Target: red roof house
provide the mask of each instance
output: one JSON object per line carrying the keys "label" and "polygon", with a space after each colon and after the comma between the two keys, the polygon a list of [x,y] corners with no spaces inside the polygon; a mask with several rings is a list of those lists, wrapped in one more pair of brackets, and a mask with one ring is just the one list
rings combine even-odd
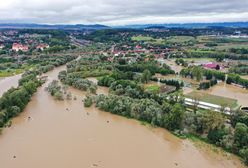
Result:
{"label": "red roof house", "polygon": [[203,67],[207,69],[214,69],[218,70],[222,68],[221,67],[220,65],[216,63],[211,62],[209,63],[203,64]]}
{"label": "red roof house", "polygon": [[27,45],[23,45],[18,43],[13,43],[12,48],[12,50],[17,51],[19,51],[20,50],[25,52],[28,51],[29,47]]}
{"label": "red roof house", "polygon": [[47,44],[38,44],[40,45],[36,46],[36,49],[45,50],[43,49],[49,48],[49,45]]}

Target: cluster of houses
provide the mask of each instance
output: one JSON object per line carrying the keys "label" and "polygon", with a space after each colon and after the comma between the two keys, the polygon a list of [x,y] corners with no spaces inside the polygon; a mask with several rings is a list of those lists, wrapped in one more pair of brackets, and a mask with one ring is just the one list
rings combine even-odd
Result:
{"label": "cluster of houses", "polygon": [[[19,43],[13,43],[12,46],[12,50],[17,52],[20,51],[27,52],[29,50],[29,46],[27,45],[26,45]],[[48,44],[40,44],[36,46],[36,49],[43,50],[50,47],[49,46]]]}
{"label": "cluster of houses", "polygon": [[[120,50],[113,48],[111,50],[111,57],[108,57],[108,61],[112,62],[115,58],[120,57],[123,59],[124,59],[129,63],[137,62],[137,58],[138,60],[142,54],[149,55],[149,54],[153,55],[155,59],[164,58],[165,58],[172,49],[167,49],[169,48],[164,49],[154,48],[147,49],[142,47],[143,46],[137,45],[132,49],[130,48],[127,50]],[[145,58],[145,61],[149,61],[150,58]]]}
{"label": "cluster of houses", "polygon": [[[132,46],[125,45],[119,46],[113,45],[109,54],[106,54],[110,57],[108,57],[108,61],[113,62],[116,58],[120,58],[124,59],[129,63],[135,62],[143,55],[149,55],[154,56],[155,59],[158,60],[169,58],[171,54],[175,53],[175,49],[171,48],[162,48],[150,46],[145,47],[140,44],[136,44],[138,45]],[[214,62],[210,62],[207,60],[196,60],[189,63],[188,66],[201,66],[206,69],[219,70],[224,72],[227,71],[227,70],[229,66],[224,63],[226,62],[220,63]],[[144,61],[149,61],[150,57],[146,57]],[[178,54],[181,54],[183,58],[183,52],[182,52]]]}
{"label": "cluster of houses", "polygon": [[47,48],[49,48],[49,45],[44,42],[45,37],[46,38],[50,38],[52,36],[48,34],[40,34],[30,33],[19,34],[19,31],[15,30],[3,30],[1,31],[0,32],[0,50],[5,49],[11,50],[16,52],[20,51],[25,52],[36,49],[37,50],[41,50],[41,51]]}
{"label": "cluster of houses", "polygon": [[12,50],[18,52],[18,51],[22,51],[27,52],[29,48],[27,45],[25,45],[17,43],[13,43],[12,46]]}
{"label": "cluster of houses", "polygon": [[127,50],[120,50],[113,47],[112,46],[111,52],[115,57],[120,56],[126,56],[131,54],[132,56],[132,54],[136,55],[143,54],[150,54],[154,55],[155,58],[164,58],[169,52],[173,51],[173,49],[165,48],[166,49],[156,48],[151,47],[149,48],[144,48],[140,45],[136,45],[135,47],[131,48],[126,46]]}

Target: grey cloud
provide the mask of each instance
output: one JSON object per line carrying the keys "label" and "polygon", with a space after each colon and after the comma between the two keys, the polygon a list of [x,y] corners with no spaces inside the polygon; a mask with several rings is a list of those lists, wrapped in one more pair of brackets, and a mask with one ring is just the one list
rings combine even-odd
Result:
{"label": "grey cloud", "polygon": [[116,24],[152,23],[183,22],[230,21],[247,21],[248,15],[247,6],[248,8],[248,0],[240,0],[236,1],[230,0],[121,0],[63,0],[7,0],[1,0],[0,7],[0,22],[9,21],[44,23],[82,23],[91,24],[98,23],[115,25]]}

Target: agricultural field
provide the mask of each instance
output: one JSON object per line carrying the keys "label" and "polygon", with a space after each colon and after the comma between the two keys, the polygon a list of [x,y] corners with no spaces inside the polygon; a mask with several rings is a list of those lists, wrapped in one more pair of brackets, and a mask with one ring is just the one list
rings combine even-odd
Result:
{"label": "agricultural field", "polygon": [[248,75],[245,75],[241,76],[241,78],[246,79],[248,80]]}
{"label": "agricultural field", "polygon": [[136,41],[139,42],[143,41],[147,43],[156,44],[161,44],[165,43],[165,40],[161,38],[157,39],[151,38],[153,37],[145,36],[134,36],[130,39],[132,39],[132,41]]}
{"label": "agricultural field", "polygon": [[24,69],[14,69],[16,70],[11,69],[9,70],[0,71],[0,77],[7,77],[20,74],[23,73]]}
{"label": "agricultural field", "polygon": [[155,40],[151,37],[147,36],[133,36],[131,39],[134,41],[150,41]]}
{"label": "agricultural field", "polygon": [[191,41],[195,41],[195,38],[191,36],[172,36],[167,39],[166,40],[167,42],[172,43],[183,43]]}
{"label": "agricultural field", "polygon": [[134,41],[139,42],[143,42],[151,44],[156,44],[154,45],[159,44],[157,45],[166,44],[173,44],[171,43],[182,44],[187,43],[193,41],[191,42],[195,42],[195,38],[191,36],[171,36],[165,39],[161,38],[158,38],[156,39],[152,37],[147,36],[143,36],[139,35],[141,36],[134,36],[131,38],[133,42]]}
{"label": "agricultural field", "polygon": [[196,62],[200,61],[201,62],[213,62],[216,60],[213,58],[184,58],[182,59],[188,62],[192,62],[192,61]]}
{"label": "agricultural field", "polygon": [[236,43],[220,43],[216,48],[216,49],[221,50],[228,50],[232,48],[243,48],[248,49],[248,43],[240,43],[242,44]]}
{"label": "agricultural field", "polygon": [[160,86],[155,84],[147,84],[145,87],[145,91],[151,93],[159,93],[160,91]]}
{"label": "agricultural field", "polygon": [[225,104],[225,106],[227,105],[231,107],[229,108],[234,108],[238,106],[237,101],[238,100],[233,99],[220,96],[213,95],[205,93],[201,91],[194,91],[185,95],[188,98],[197,99],[197,100],[210,103],[219,105],[224,106]]}
{"label": "agricultural field", "polygon": [[248,39],[246,38],[239,38],[225,37],[209,36],[197,36],[197,41],[200,43],[216,42],[219,43],[237,43],[244,42],[248,42]]}

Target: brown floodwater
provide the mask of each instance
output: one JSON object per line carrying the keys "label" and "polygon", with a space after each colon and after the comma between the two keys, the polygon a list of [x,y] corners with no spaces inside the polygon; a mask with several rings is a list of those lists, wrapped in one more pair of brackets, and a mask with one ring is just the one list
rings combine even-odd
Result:
{"label": "brown floodwater", "polygon": [[[30,102],[23,113],[14,119],[11,128],[5,128],[0,136],[0,168],[7,168],[89,168],[93,167],[110,168],[171,168],[175,167],[184,168],[231,168],[244,167],[236,157],[231,155],[227,157],[217,153],[197,147],[188,140],[182,140],[174,136],[164,129],[157,128],[141,125],[140,122],[97,110],[96,108],[84,108],[82,100],[86,93],[73,89],[69,88],[73,95],[77,97],[77,100],[55,101],[44,89],[48,82],[52,80],[57,78],[58,71],[65,69],[65,65],[46,74],[49,76],[47,83],[39,89]],[[107,88],[100,88],[99,93],[107,93]]]}
{"label": "brown floodwater", "polygon": [[9,77],[4,78],[0,78],[0,98],[3,94],[3,93],[10,89],[12,87],[16,87],[18,86],[18,82],[21,77],[21,74],[20,74],[18,75],[17,75]]}
{"label": "brown floodwater", "polygon": [[179,72],[184,68],[182,66],[178,65],[175,63],[175,59],[168,59],[170,60],[167,59],[163,59],[163,61],[165,64],[170,66],[172,70],[173,70],[177,73],[181,73]]}
{"label": "brown floodwater", "polygon": [[241,76],[241,78],[246,79],[248,80],[248,75],[245,75]]}
{"label": "brown floodwater", "polygon": [[[241,88],[237,86],[225,84],[225,83],[222,82],[218,84],[203,92],[205,92],[209,94],[225,97],[235,99],[237,100],[239,105],[244,106],[248,106],[248,90]],[[199,82],[196,81],[191,79],[182,77],[177,75],[165,75],[158,74],[154,75],[158,78],[163,79],[178,79],[190,84],[192,86],[190,87],[184,87],[183,89],[183,93],[186,94],[190,93],[191,92],[195,89],[196,89],[199,83]]]}
{"label": "brown floodwater", "polygon": [[189,85],[191,86],[187,86],[183,87],[183,93],[186,94],[190,93],[191,92],[195,89],[196,89],[199,83],[199,82],[196,81],[192,79],[188,78],[181,77],[180,75],[167,75],[155,74],[155,78],[156,77],[160,79],[162,79],[173,80],[171,79],[183,81],[188,84],[185,85]]}

